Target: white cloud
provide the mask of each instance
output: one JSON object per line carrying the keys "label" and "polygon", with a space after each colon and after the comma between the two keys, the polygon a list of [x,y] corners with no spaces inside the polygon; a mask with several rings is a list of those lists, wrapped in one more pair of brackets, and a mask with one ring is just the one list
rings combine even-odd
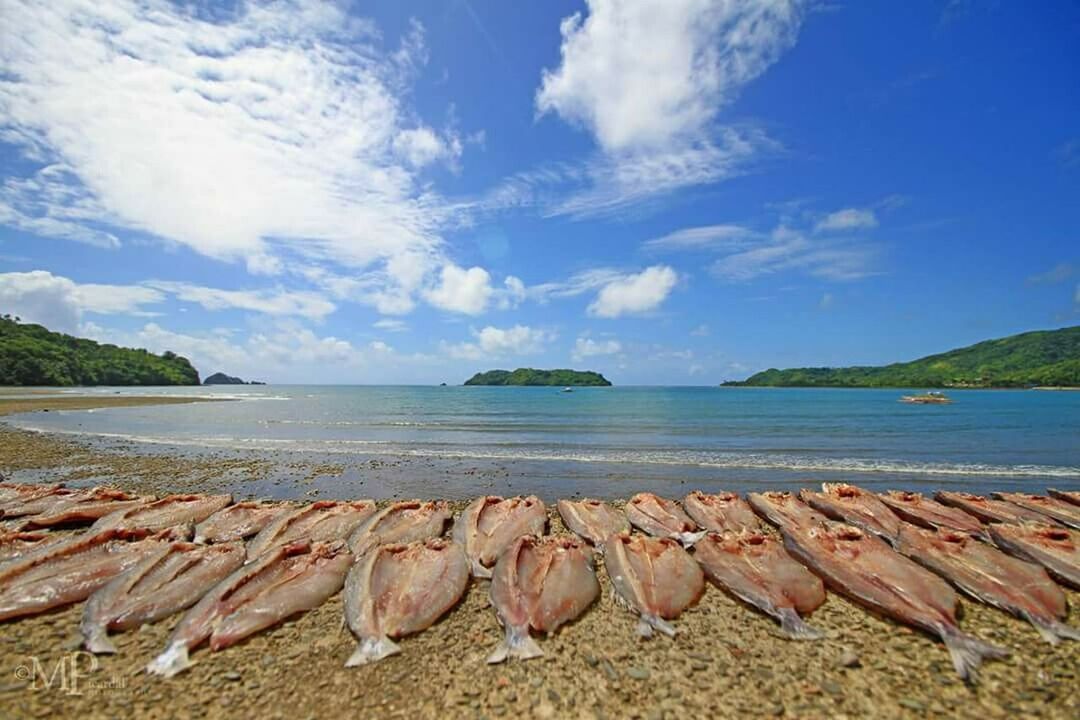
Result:
{"label": "white cloud", "polygon": [[691,331],[690,334],[691,336],[700,337],[705,337],[710,335],[710,327],[706,324],[701,324]]}
{"label": "white cloud", "polygon": [[762,73],[795,41],[801,20],[800,3],[781,0],[766,3],[719,0],[588,0],[589,12],[584,21],[578,12],[561,22],[561,64],[555,71],[545,71],[536,98],[538,113],[555,112],[568,121],[588,128],[607,152],[614,152],[670,146],[674,143],[700,139],[723,106],[729,103],[741,87]]}
{"label": "white cloud", "polygon": [[5,313],[19,316],[23,321],[42,324],[53,330],[71,333],[77,332],[84,313],[109,314],[152,314],[141,309],[145,305],[164,301],[164,294],[147,287],[94,284],[79,284],[65,277],[54,275],[48,271],[38,270],[29,272],[0,274],[0,305]]}
{"label": "white cloud", "polygon": [[404,332],[408,330],[408,325],[404,321],[397,319],[383,318],[372,324],[374,328],[391,332]]}
{"label": "white cloud", "polygon": [[543,283],[528,287],[526,291],[526,296],[542,304],[549,302],[552,298],[559,299],[573,297],[598,289],[614,281],[625,277],[625,273],[611,268],[597,268],[577,273],[565,281]]}
{"label": "white cloud", "polygon": [[855,280],[878,274],[873,265],[879,249],[875,244],[856,241],[820,238],[812,240],[803,232],[781,224],[769,236],[751,247],[721,257],[711,265],[710,270],[715,276],[728,281],[747,281],[763,276],[786,271],[800,271],[816,277],[831,280]]}
{"label": "white cloud", "polygon": [[659,307],[677,283],[678,275],[670,266],[658,265],[647,268],[640,273],[629,275],[611,282],[602,288],[594,301],[588,308],[588,313],[593,316],[607,318],[614,318],[627,314],[636,314],[650,311]]}
{"label": "white cloud", "polygon": [[575,345],[571,353],[572,359],[576,361],[595,356],[616,354],[622,351],[622,344],[617,340],[613,339],[601,341],[597,341],[590,338],[580,337],[576,339]]}
{"label": "white cloud", "polygon": [[645,241],[642,245],[643,249],[653,251],[695,250],[739,247],[748,239],[758,237],[758,233],[739,225],[727,224],[683,228],[666,235]]}
{"label": "white cloud", "polygon": [[818,304],[819,308],[823,310],[827,310],[833,307],[835,301],[834,297],[832,293],[826,292],[822,296]]}
{"label": "white cloud", "polygon": [[454,344],[442,343],[441,350],[454,358],[471,360],[533,354],[542,352],[546,344],[556,338],[556,334],[551,331],[519,325],[503,329],[489,325],[478,331],[471,331],[476,341]]}
{"label": "white cloud", "polygon": [[815,230],[819,232],[830,231],[839,231],[859,229],[865,229],[877,227],[878,221],[873,210],[865,209],[848,208],[831,213],[816,224]]}
{"label": "white cloud", "polygon": [[480,266],[467,269],[448,263],[442,267],[438,284],[424,292],[425,299],[434,306],[444,310],[471,315],[482,314],[487,308],[493,292],[490,282],[490,274]]}
{"label": "white cloud", "polygon": [[308,291],[272,290],[230,290],[200,286],[188,283],[164,281],[147,281],[144,286],[168,293],[183,301],[195,303],[210,311],[237,309],[279,316],[292,315],[315,319],[321,319],[335,311],[336,306],[320,294]]}
{"label": "white cloud", "polygon": [[218,260],[246,262],[249,272],[272,275],[284,271],[283,256],[371,271],[366,298],[382,310],[407,312],[420,283],[414,275],[416,257],[438,266],[443,244],[439,231],[452,212],[425,184],[421,168],[440,160],[452,163],[462,151],[455,133],[437,132],[420,121],[406,104],[413,76],[426,59],[421,28],[414,24],[396,49],[386,50],[372,23],[349,16],[345,5],[333,2],[242,3],[229,13],[205,13],[193,5],[156,0],[91,3],[69,0],[44,3],[11,1],[3,5],[5,43],[0,43],[0,136],[46,170],[0,187],[0,222],[33,232],[111,247],[119,243],[106,227],[121,227],[161,237]]}

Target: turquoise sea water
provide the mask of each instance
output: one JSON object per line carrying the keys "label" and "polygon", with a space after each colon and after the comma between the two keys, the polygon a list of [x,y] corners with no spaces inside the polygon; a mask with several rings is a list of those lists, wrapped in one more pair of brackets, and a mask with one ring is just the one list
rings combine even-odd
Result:
{"label": "turquoise sea water", "polygon": [[[333,458],[402,457],[477,467],[506,466],[535,477],[538,484],[600,495],[624,495],[639,488],[691,481],[695,486],[743,489],[765,485],[794,487],[811,481],[844,479],[868,485],[922,488],[949,486],[980,490],[1021,487],[1080,487],[1080,392],[1010,391],[957,391],[950,406],[901,405],[898,390],[778,389],[663,387],[580,388],[569,394],[552,388],[306,386],[161,389],[162,394],[192,394],[244,398],[233,402],[29,414],[10,419],[14,425],[40,430],[90,434],[103,442],[134,441],[150,447],[193,452],[218,451],[295,453]],[[146,389],[97,389],[103,393],[148,394]],[[454,489],[465,495],[475,489],[466,482]]]}

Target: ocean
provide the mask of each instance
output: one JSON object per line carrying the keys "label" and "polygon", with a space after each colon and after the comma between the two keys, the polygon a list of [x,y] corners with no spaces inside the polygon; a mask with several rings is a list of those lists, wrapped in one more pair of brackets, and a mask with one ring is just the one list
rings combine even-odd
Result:
{"label": "ocean", "polygon": [[100,388],[78,393],[196,395],[233,399],[229,402],[38,413],[9,417],[11,424],[26,429],[82,435],[94,443],[148,452],[268,455],[287,463],[290,458],[346,464],[378,459],[404,461],[397,475],[385,473],[369,494],[462,497],[484,492],[536,492],[547,499],[566,493],[622,498],[643,488],[678,496],[691,487],[712,490],[789,489],[825,481],[847,481],[880,489],[890,487],[927,491],[942,487],[978,491],[1080,487],[1080,392],[955,390],[951,406],[899,404],[900,390],[649,387],[578,388],[567,394],[558,388],[373,386],[248,386],[203,388]]}

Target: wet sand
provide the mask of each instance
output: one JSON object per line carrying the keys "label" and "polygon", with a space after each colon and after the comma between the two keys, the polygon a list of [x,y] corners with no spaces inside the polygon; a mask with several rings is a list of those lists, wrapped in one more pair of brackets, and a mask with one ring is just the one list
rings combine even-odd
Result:
{"label": "wet sand", "polygon": [[[808,621],[830,634],[825,641],[796,643],[779,638],[774,623],[710,586],[701,603],[678,620],[679,636],[642,641],[634,633],[636,618],[613,602],[610,584],[601,568],[602,599],[577,622],[541,642],[545,658],[490,667],[483,660],[503,634],[486,600],[486,583],[473,583],[462,603],[430,630],[402,641],[403,653],[370,667],[343,668],[356,642],[343,626],[340,595],[314,611],[220,653],[197,650],[193,669],[169,681],[147,677],[140,669],[162,649],[176,618],[115,637],[120,654],[100,658],[92,671],[88,656],[78,655],[81,696],[45,687],[39,674],[34,688],[25,676],[35,661],[48,674],[76,647],[80,607],[4,624],[0,640],[0,717],[300,718],[333,716],[384,717],[694,718],[699,717],[1077,717],[1080,712],[1080,643],[1046,644],[1031,626],[992,608],[963,600],[962,628],[1013,651],[1010,659],[984,664],[979,687],[969,688],[956,677],[944,646],[919,633],[874,616],[834,595]],[[161,454],[104,453],[74,441],[0,427],[0,472],[81,483],[109,481],[125,489],[160,492],[260,486],[269,476],[296,486],[294,495],[304,497],[317,477],[322,488],[343,468],[295,463],[282,469],[271,459],[176,458]],[[47,397],[24,400],[0,398],[0,412],[132,404],[160,399]],[[1070,592],[1070,623],[1080,627],[1080,593]],[[551,532],[566,532],[552,508]]]}

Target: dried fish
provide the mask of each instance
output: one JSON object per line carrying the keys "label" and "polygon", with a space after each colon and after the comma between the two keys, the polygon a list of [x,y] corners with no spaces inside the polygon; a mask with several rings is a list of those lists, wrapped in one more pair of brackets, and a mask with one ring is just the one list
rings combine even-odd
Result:
{"label": "dried fish", "polygon": [[104,487],[98,487],[88,490],[75,492],[64,496],[41,512],[28,518],[22,527],[28,530],[65,525],[88,524],[114,512],[129,510],[146,504],[157,499],[152,496],[138,497],[117,489]]}
{"label": "dried fish", "polygon": [[440,537],[452,516],[448,503],[444,501],[433,501],[423,502],[416,500],[395,502],[375,513],[358,525],[349,537],[348,541],[351,552],[358,558],[372,548],[382,544],[405,544]]}
{"label": "dried fish", "polygon": [[432,625],[458,602],[466,589],[469,581],[469,563],[460,545],[443,539],[425,539],[406,544],[376,544],[354,563],[347,576],[344,592],[345,618],[360,643],[346,663],[347,668],[377,661],[402,651],[393,640],[422,631]]}
{"label": "dried fish", "polygon": [[305,539],[314,542],[324,542],[347,539],[354,529],[376,512],[375,503],[370,500],[344,501],[319,501],[279,515],[258,533],[248,544],[248,557],[250,561],[274,547]]}
{"label": "dried fish", "polygon": [[731,531],[735,532],[746,531],[756,531],[760,529],[759,521],[749,504],[736,493],[728,492],[709,494],[694,490],[684,498],[683,505],[688,515],[700,526],[710,531],[719,532]]}
{"label": "dried fish", "polygon": [[1042,523],[1026,523],[1022,524],[997,524],[990,527],[990,534],[995,544],[1003,550],[1012,555],[1041,565],[1058,581],[1075,589],[1080,589],[1080,532],[1054,525]]}
{"label": "dried fish", "polygon": [[630,531],[631,527],[624,512],[607,503],[600,500],[586,498],[578,501],[562,500],[557,501],[557,509],[565,526],[572,532],[591,543],[601,552],[605,540],[612,535]]}
{"label": "dried fish", "polygon": [[22,556],[31,551],[39,549],[48,545],[70,539],[66,536],[46,532],[34,531],[6,530],[8,531],[0,531],[0,568],[6,563]]}
{"label": "dried fish", "polygon": [[231,495],[216,495],[178,494],[164,497],[158,500],[118,511],[102,517],[92,527],[93,531],[114,527],[161,529],[189,523],[198,523],[232,502]]}
{"label": "dried fish", "polygon": [[897,549],[903,554],[949,581],[959,589],[977,600],[1006,611],[1030,622],[1046,640],[1055,645],[1062,638],[1080,640],[1080,632],[1062,623],[1067,614],[1066,596],[1041,566],[1009,556],[987,543],[978,541],[967,533],[948,529],[928,530],[904,522],[899,533]]}
{"label": "dried fish", "polygon": [[714,584],[741,600],[779,621],[782,633],[790,639],[811,640],[823,638],[825,634],[805,623],[801,616],[811,613],[823,604],[826,598],[823,582],[789,555],[778,538],[755,531],[728,532],[722,533],[709,533],[695,545],[694,557]]}
{"label": "dried fish", "polygon": [[1051,488],[1047,491],[1049,496],[1062,501],[1070,503],[1070,504],[1080,506],[1080,491],[1065,491]]}
{"label": "dried fish", "polygon": [[454,540],[463,547],[470,562],[472,575],[478,578],[491,578],[491,569],[500,554],[522,535],[544,535],[547,519],[545,505],[536,496],[518,497],[507,499],[496,496],[483,496],[471,502],[456,521],[453,531]]}
{"label": "dried fish", "polygon": [[880,499],[900,518],[910,523],[932,529],[944,528],[965,532],[985,540],[990,540],[981,522],[975,517],[959,509],[945,505],[915,492],[891,491],[879,495]]}
{"label": "dried fish", "polygon": [[1052,497],[1023,493],[1006,493],[996,492],[991,494],[996,499],[1008,502],[1030,511],[1037,513],[1074,529],[1080,529],[1080,507],[1059,499]]}
{"label": "dried fish", "polygon": [[5,499],[0,504],[0,516],[6,519],[36,515],[49,510],[73,496],[77,496],[80,491],[60,485],[39,485],[22,484],[18,485],[9,485],[5,490]]}
{"label": "dried fish", "polygon": [[933,497],[944,504],[958,508],[987,523],[1001,522],[1012,523],[1029,521],[1040,522],[1046,522],[1046,517],[1040,514],[1003,501],[990,499],[978,495],[962,492],[937,491]]}
{"label": "dried fish", "polygon": [[85,647],[93,653],[113,653],[117,650],[108,637],[109,631],[124,631],[165,618],[191,606],[225,577],[242,565],[246,555],[243,542],[230,542],[208,546],[185,542],[173,542],[151,553],[144,559],[93,594],[84,607],[80,629]]}
{"label": "dried fish", "polygon": [[645,532],[656,537],[669,537],[677,540],[687,547],[691,546],[705,534],[677,503],[649,492],[642,492],[633,496],[626,505],[626,514],[631,524]]}
{"label": "dried fish", "polygon": [[1004,657],[1008,652],[961,631],[956,620],[957,596],[948,583],[894,550],[876,535],[844,523],[827,521],[813,526],[803,527],[786,526],[783,530],[785,545],[791,554],[821,577],[830,588],[871,609],[939,637],[946,645],[957,673],[968,682],[976,683],[978,669],[984,659]]}
{"label": "dried fish", "polygon": [[295,507],[287,503],[245,501],[230,505],[219,510],[195,526],[194,543],[219,543],[245,539],[258,533],[277,517]]}
{"label": "dried fish", "polygon": [[759,493],[749,493],[747,497],[748,503],[757,514],[773,525],[782,528],[789,525],[794,527],[803,526],[809,526],[826,520],[825,516],[814,510],[808,505],[800,500],[792,493],[784,491],[768,491]]}
{"label": "dried fish", "polygon": [[341,589],[353,558],[343,541],[314,543],[299,541],[294,543],[274,546],[254,561],[238,569],[213,588],[197,603],[187,611],[173,632],[166,649],[147,666],[148,673],[171,677],[191,666],[189,653],[208,639],[212,651],[223,649],[254,633],[272,626],[295,614],[316,608]]}
{"label": "dried fish", "polygon": [[697,602],[705,591],[703,570],[675,539],[623,534],[610,537],[605,544],[605,565],[615,591],[615,599],[640,617],[636,632],[643,637],[651,637],[654,629],[672,637],[677,633],[675,627],[667,621],[677,618],[684,610]]}
{"label": "dried fish", "polygon": [[830,518],[842,521],[876,534],[891,543],[895,542],[899,529],[899,518],[874,494],[856,486],[842,483],[823,483],[821,493],[804,488],[800,493],[800,498],[814,508]]}
{"label": "dried fish", "polygon": [[530,635],[530,630],[552,634],[563,625],[577,618],[599,597],[600,587],[592,561],[592,551],[579,539],[566,536],[542,538],[534,536],[521,536],[499,558],[494,569],[490,591],[490,598],[500,623],[505,628],[505,638],[487,658],[488,663],[499,663],[510,657],[529,659],[542,656],[543,652]]}

